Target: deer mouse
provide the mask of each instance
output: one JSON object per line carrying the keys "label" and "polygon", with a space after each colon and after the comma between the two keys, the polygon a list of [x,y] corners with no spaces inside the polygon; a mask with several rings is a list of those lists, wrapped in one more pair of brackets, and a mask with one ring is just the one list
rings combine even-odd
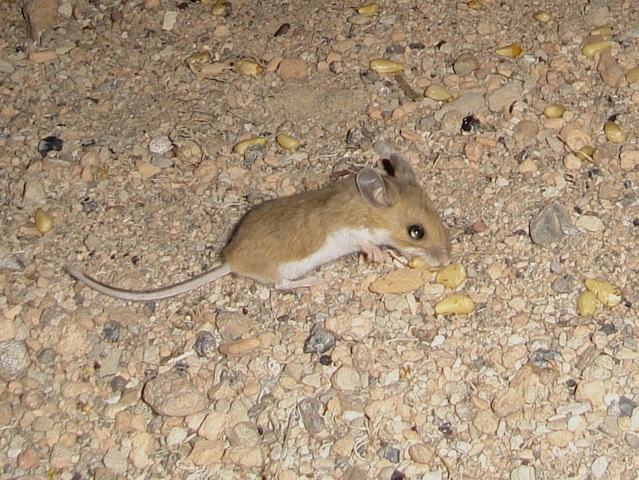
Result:
{"label": "deer mouse", "polygon": [[216,268],[176,284],[149,290],[128,290],[108,285],[87,276],[71,265],[65,266],[65,270],[73,277],[99,292],[119,299],[133,301],[153,301],[184,293],[214,281],[230,273],[248,277],[284,289],[313,286],[321,281],[316,277],[304,277],[310,272],[322,265],[349,254],[362,251],[373,261],[379,261],[384,257],[379,247],[387,246],[400,252],[410,258],[420,255],[431,267],[440,267],[450,263],[450,246],[448,236],[440,217],[427,193],[418,183],[409,162],[402,155],[394,154],[382,162],[384,172],[368,167],[325,188],[266,201],[249,211],[239,222],[229,242],[222,252],[225,262]]}

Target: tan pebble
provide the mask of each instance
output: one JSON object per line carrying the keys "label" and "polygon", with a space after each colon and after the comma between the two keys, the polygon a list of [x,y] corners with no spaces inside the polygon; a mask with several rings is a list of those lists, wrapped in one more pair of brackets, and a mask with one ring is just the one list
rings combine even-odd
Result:
{"label": "tan pebble", "polygon": [[579,122],[569,122],[564,126],[560,132],[560,137],[566,145],[571,151],[576,151],[586,145],[589,145],[591,141],[591,137],[583,128]]}
{"label": "tan pebble", "polygon": [[57,59],[58,55],[55,51],[39,51],[37,52],[33,52],[29,54],[29,58],[32,62],[37,63],[48,63],[52,62]]}
{"label": "tan pebble", "polygon": [[224,438],[229,422],[229,418],[227,414],[222,412],[211,411],[206,417],[198,429],[197,432],[200,437],[210,440],[219,440]]}
{"label": "tan pebble", "polygon": [[71,464],[72,458],[73,453],[71,449],[62,443],[58,441],[52,448],[49,461],[50,461],[51,468],[62,470],[69,468]]}
{"label": "tan pebble", "polygon": [[256,338],[248,338],[246,339],[224,343],[220,345],[218,349],[220,353],[224,355],[235,356],[240,356],[252,353],[255,353],[257,349],[261,346],[261,341]]}
{"label": "tan pebble", "polygon": [[300,58],[284,58],[280,63],[277,69],[277,73],[280,77],[284,81],[305,79],[308,75],[308,67],[305,61]]}
{"label": "tan pebble", "polygon": [[442,102],[448,102],[454,99],[452,95],[446,88],[439,84],[433,83],[426,87],[424,92],[424,96],[431,99]]}
{"label": "tan pebble", "polygon": [[335,441],[331,447],[331,454],[332,454],[338,457],[349,457],[353,451],[355,443],[355,439],[350,435],[346,435],[339,438]]}
{"label": "tan pebble", "polygon": [[[349,39],[345,40],[339,41],[331,46],[331,49],[339,54],[342,54],[352,49],[357,45],[357,41],[354,39]],[[341,61],[341,56],[340,59]]]}
{"label": "tan pebble", "polygon": [[362,339],[366,338],[373,332],[373,320],[368,317],[356,315],[346,315],[342,316],[336,315],[335,316],[331,316],[325,321],[325,325],[328,330],[335,333],[343,338]]}
{"label": "tan pebble", "polygon": [[436,273],[436,283],[443,285],[446,288],[455,289],[461,285],[466,280],[467,276],[466,270],[462,264],[456,263],[445,266]]}
{"label": "tan pebble", "polygon": [[579,401],[590,401],[594,407],[601,407],[604,403],[604,397],[606,390],[603,380],[585,380],[578,383],[575,392],[575,399]]}
{"label": "tan pebble", "polygon": [[494,412],[498,417],[502,418],[519,411],[524,407],[524,399],[520,392],[514,388],[509,388],[498,393],[495,397],[492,403],[492,408]]}
{"label": "tan pebble", "polygon": [[639,164],[639,150],[623,150],[620,155],[620,166],[622,170],[626,171],[630,171],[635,169]]}
{"label": "tan pebble", "polygon": [[136,169],[141,175],[143,180],[148,180],[159,173],[162,169],[150,163],[142,161],[138,161],[136,164]]}
{"label": "tan pebble", "polygon": [[626,133],[622,130],[616,122],[612,120],[607,120],[604,125],[604,132],[607,140],[613,143],[621,143],[625,141],[627,137]]}
{"label": "tan pebble", "polygon": [[530,174],[534,173],[538,171],[538,168],[536,163],[533,159],[529,158],[520,163],[518,169],[520,173],[525,174]]}
{"label": "tan pebble", "polygon": [[469,54],[461,54],[455,61],[453,65],[453,71],[458,75],[462,77],[470,74],[474,71],[479,69],[480,65],[477,59],[473,56]]}
{"label": "tan pebble", "polygon": [[549,444],[556,447],[565,448],[573,439],[573,433],[567,430],[551,431],[546,435],[546,439]]}
{"label": "tan pebble", "polygon": [[596,310],[597,304],[597,299],[594,293],[589,291],[585,291],[580,294],[577,300],[577,307],[579,315],[583,317],[593,315]]}
{"label": "tan pebble", "polygon": [[27,447],[18,455],[17,460],[17,465],[19,469],[28,471],[36,466],[42,458],[42,454],[37,450],[31,447]]}
{"label": "tan pebble", "polygon": [[386,59],[381,58],[377,58],[370,61],[369,65],[369,69],[374,72],[380,74],[388,74],[397,73],[403,71],[404,67],[401,63]]}
{"label": "tan pebble", "polygon": [[487,147],[483,144],[475,140],[469,142],[464,145],[464,153],[467,159],[471,162],[476,163],[480,161],[485,153],[486,153]]}
{"label": "tan pebble", "polygon": [[222,62],[217,62],[205,65],[198,71],[201,75],[207,78],[215,77],[222,73],[230,68],[230,65]]}
{"label": "tan pebble", "polygon": [[499,418],[490,410],[483,410],[478,412],[472,424],[482,433],[487,434],[494,434],[497,430],[499,423]]}
{"label": "tan pebble", "polygon": [[590,232],[598,232],[604,229],[604,225],[601,219],[593,215],[581,215],[575,222],[575,226],[576,226]]}
{"label": "tan pebble", "polygon": [[605,50],[600,53],[597,64],[597,70],[605,84],[613,88],[625,87],[627,84],[626,77],[624,71],[611,54],[609,50]]}
{"label": "tan pebble", "polygon": [[80,166],[84,167],[97,166],[100,162],[100,158],[98,153],[94,150],[90,150],[83,155],[80,160]]}
{"label": "tan pebble", "polygon": [[629,69],[626,73],[625,77],[627,81],[629,84],[633,84],[639,81],[639,67],[634,67]]}
{"label": "tan pebble", "polygon": [[360,389],[362,387],[359,372],[352,367],[348,366],[341,366],[334,374],[332,378],[332,382],[335,389],[342,391],[351,391]]}
{"label": "tan pebble", "polygon": [[522,54],[523,50],[520,44],[511,44],[506,46],[497,48],[495,52],[500,56],[513,59],[518,57]]}
{"label": "tan pebble", "polygon": [[225,451],[223,459],[232,463],[232,464],[246,468],[258,468],[262,466],[264,462],[263,454],[261,449],[248,446],[234,446],[229,448]]}
{"label": "tan pebble", "polygon": [[54,225],[53,219],[49,213],[41,209],[36,209],[34,216],[35,224],[37,229],[41,234],[45,234],[52,230]]}
{"label": "tan pebble", "polygon": [[578,157],[571,153],[564,155],[563,161],[563,165],[566,170],[572,170],[572,171],[581,169],[582,165],[582,161]]}
{"label": "tan pebble", "polygon": [[429,273],[416,269],[402,269],[389,272],[372,282],[369,288],[372,292],[379,294],[398,293],[404,293],[411,292],[423,286],[429,276]]}
{"label": "tan pebble", "polygon": [[435,448],[431,445],[420,443],[412,445],[409,449],[409,455],[411,459],[417,463],[425,465],[429,465],[434,460],[435,456]]}
{"label": "tan pebble", "polygon": [[421,134],[411,129],[406,128],[402,128],[399,133],[401,137],[407,140],[414,142],[423,142],[424,139]]}
{"label": "tan pebble", "polygon": [[449,296],[435,305],[434,308],[436,314],[444,315],[461,314],[468,314],[473,312],[476,306],[473,300],[467,295],[454,294]]}
{"label": "tan pebble", "polygon": [[224,441],[220,440],[212,440],[198,439],[196,438],[192,449],[188,456],[189,461],[198,467],[203,467],[203,466],[216,464],[220,462],[223,456],[225,450],[224,447]]}
{"label": "tan pebble", "polygon": [[586,279],[584,283],[588,291],[592,292],[601,303],[608,307],[613,307],[621,303],[622,299],[620,288],[612,283],[600,278],[595,278],[593,279]]}

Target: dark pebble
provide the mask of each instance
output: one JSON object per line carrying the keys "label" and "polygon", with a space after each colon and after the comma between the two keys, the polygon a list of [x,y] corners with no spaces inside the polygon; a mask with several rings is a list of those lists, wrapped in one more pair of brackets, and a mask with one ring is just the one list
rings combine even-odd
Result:
{"label": "dark pebble", "polygon": [[103,331],[103,335],[106,340],[111,343],[114,343],[118,341],[120,337],[121,325],[117,322],[109,322],[104,325]]}
{"label": "dark pebble", "polygon": [[63,140],[58,137],[54,136],[48,136],[41,140],[40,141],[37,148],[42,157],[44,157],[51,151],[61,151],[63,146]]}
{"label": "dark pebble", "polygon": [[211,358],[215,356],[217,352],[216,345],[216,340],[212,333],[207,331],[202,331],[198,333],[196,341],[193,348],[200,357]]}
{"label": "dark pebble", "polygon": [[315,324],[311,330],[310,335],[305,341],[303,349],[304,353],[317,353],[322,354],[327,352],[335,346],[335,338],[333,334],[324,329],[321,324]]}

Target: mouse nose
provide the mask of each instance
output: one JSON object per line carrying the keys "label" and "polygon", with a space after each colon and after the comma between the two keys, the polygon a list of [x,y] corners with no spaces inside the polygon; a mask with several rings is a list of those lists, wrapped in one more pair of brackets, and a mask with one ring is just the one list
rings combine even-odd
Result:
{"label": "mouse nose", "polygon": [[450,249],[446,245],[441,247],[434,247],[426,251],[426,255],[424,257],[426,261],[431,267],[435,268],[439,268],[447,266],[451,263],[450,253]]}

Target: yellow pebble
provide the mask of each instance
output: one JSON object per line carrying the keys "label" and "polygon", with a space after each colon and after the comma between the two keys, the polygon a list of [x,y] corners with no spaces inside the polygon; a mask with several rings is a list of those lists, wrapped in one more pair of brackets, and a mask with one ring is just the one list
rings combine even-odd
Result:
{"label": "yellow pebble", "polygon": [[516,58],[522,54],[523,50],[520,44],[511,44],[506,46],[498,48],[494,51],[500,56],[511,58]]}
{"label": "yellow pebble", "polygon": [[254,137],[241,141],[236,144],[234,148],[234,152],[239,154],[243,156],[248,148],[253,145],[257,145],[264,146],[266,145],[266,139],[262,137]]}
{"label": "yellow pebble", "polygon": [[53,219],[49,213],[41,209],[37,209],[34,215],[35,222],[37,230],[42,234],[45,234],[53,229],[54,224]]}
{"label": "yellow pebble", "polygon": [[455,264],[451,264],[438,271],[436,275],[436,283],[440,284],[447,288],[454,289],[458,287],[466,280],[467,276],[466,270],[462,264],[457,263]]}
{"label": "yellow pebble", "polygon": [[621,291],[619,287],[601,278],[596,278],[594,279],[586,279],[584,283],[588,291],[592,292],[601,303],[608,307],[613,307],[621,303],[622,299]]}
{"label": "yellow pebble", "polygon": [[597,305],[597,299],[595,294],[589,291],[585,291],[580,294],[577,300],[577,306],[578,312],[580,316],[589,316],[593,315],[596,309]]}
{"label": "yellow pebble", "polygon": [[377,58],[370,61],[369,66],[370,70],[376,73],[381,74],[386,74],[397,73],[403,71],[404,67],[401,63],[386,59],[381,58]]}

